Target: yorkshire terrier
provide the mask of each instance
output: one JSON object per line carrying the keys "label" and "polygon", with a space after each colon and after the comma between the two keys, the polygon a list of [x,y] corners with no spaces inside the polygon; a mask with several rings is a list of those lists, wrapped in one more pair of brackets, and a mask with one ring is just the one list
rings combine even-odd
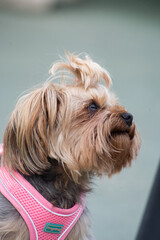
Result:
{"label": "yorkshire terrier", "polygon": [[[107,71],[87,57],[82,59],[72,54],[67,54],[67,59],[54,64],[50,70],[51,78],[43,84],[43,86],[34,90],[20,98],[12,114],[4,133],[1,159],[0,178],[0,240],[48,240],[52,239],[81,240],[93,240],[90,221],[88,211],[85,205],[85,194],[91,190],[91,180],[93,176],[112,175],[118,172],[124,167],[131,165],[131,161],[137,156],[140,146],[140,136],[133,121],[133,116],[125,110],[125,108],[119,104],[115,95],[110,92],[111,79]],[[104,80],[105,86],[100,84],[100,80]],[[59,83],[51,83],[58,79]]]}

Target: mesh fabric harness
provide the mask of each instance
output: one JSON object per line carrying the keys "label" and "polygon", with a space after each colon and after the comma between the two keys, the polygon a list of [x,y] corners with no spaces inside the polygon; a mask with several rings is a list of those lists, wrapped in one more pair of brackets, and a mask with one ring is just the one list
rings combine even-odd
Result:
{"label": "mesh fabric harness", "polygon": [[[65,239],[68,234],[71,230],[80,217],[84,209],[85,205],[85,198],[86,197],[82,196],[82,204],[77,204],[69,209],[62,209],[55,207],[42,196],[36,189],[17,172],[13,171],[9,172],[4,168],[0,168],[0,190],[3,195],[7,198],[18,211],[21,215],[25,221],[28,227],[30,234],[30,240],[57,240],[61,239],[61,240]],[[3,150],[2,145],[0,145],[0,156]]]}

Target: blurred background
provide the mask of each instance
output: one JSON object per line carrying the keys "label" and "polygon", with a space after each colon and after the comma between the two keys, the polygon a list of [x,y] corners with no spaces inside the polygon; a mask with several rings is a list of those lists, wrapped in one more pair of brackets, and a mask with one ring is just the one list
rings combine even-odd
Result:
{"label": "blurred background", "polygon": [[78,54],[82,52],[89,54],[92,59],[100,64],[108,70],[112,76],[113,84],[111,89],[119,98],[120,103],[126,106],[127,110],[132,113],[142,138],[142,146],[137,160],[133,161],[131,168],[124,169],[121,173],[109,178],[95,179],[93,187],[95,191],[87,196],[88,205],[92,218],[94,234],[98,240],[134,240],[138,230],[152,185],[158,164],[160,155],[160,146],[159,142],[160,128],[160,14],[158,1],[115,1],[105,1],[47,0],[0,0],[0,142],[2,142],[3,133],[8,120],[20,94],[31,87],[44,81],[48,78],[48,71],[54,61],[59,60],[59,55],[64,56],[64,50],[74,52]]}

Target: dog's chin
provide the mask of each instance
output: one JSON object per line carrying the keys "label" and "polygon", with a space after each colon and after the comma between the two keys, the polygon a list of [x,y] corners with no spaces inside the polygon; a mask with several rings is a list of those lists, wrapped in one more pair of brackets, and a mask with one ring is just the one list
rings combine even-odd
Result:
{"label": "dog's chin", "polygon": [[111,145],[111,149],[112,149],[110,153],[113,160],[113,167],[111,175],[112,174],[116,173],[120,171],[122,171],[120,170],[128,165],[132,165],[131,164],[132,159],[133,161],[134,155],[135,150],[134,147],[135,127],[132,128],[124,131],[125,130],[117,130],[112,132],[111,135],[110,143]]}
{"label": "dog's chin", "polygon": [[122,139],[127,140],[128,138],[131,139],[129,133],[126,131],[115,131],[111,133],[111,135],[112,139],[116,142],[122,141],[124,140]]}
{"label": "dog's chin", "polygon": [[130,128],[128,127],[120,129],[113,129],[111,132],[111,138],[115,139],[116,142],[118,140],[116,139],[120,137],[121,138],[123,137],[125,139],[129,138],[131,140],[134,138],[135,134],[135,124],[133,124]]}
{"label": "dog's chin", "polygon": [[116,132],[112,134],[111,141],[112,149],[118,152],[125,151],[129,149],[130,149],[131,141],[132,141],[130,136],[128,132]]}

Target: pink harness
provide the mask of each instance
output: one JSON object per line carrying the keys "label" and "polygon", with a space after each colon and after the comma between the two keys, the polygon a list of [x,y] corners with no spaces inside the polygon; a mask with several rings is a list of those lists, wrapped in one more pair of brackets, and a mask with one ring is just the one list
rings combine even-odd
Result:
{"label": "pink harness", "polygon": [[[68,234],[71,230],[80,217],[84,209],[85,205],[85,196],[82,197],[82,205],[78,204],[69,209],[62,209],[55,207],[42,196],[36,189],[17,172],[13,171],[14,172],[9,172],[4,168],[0,168],[0,190],[3,195],[7,198],[18,211],[21,215],[25,221],[28,227],[30,234],[30,240],[57,240],[61,239],[61,240],[65,239]],[[0,147],[0,155],[2,154],[3,150],[2,144]]]}

